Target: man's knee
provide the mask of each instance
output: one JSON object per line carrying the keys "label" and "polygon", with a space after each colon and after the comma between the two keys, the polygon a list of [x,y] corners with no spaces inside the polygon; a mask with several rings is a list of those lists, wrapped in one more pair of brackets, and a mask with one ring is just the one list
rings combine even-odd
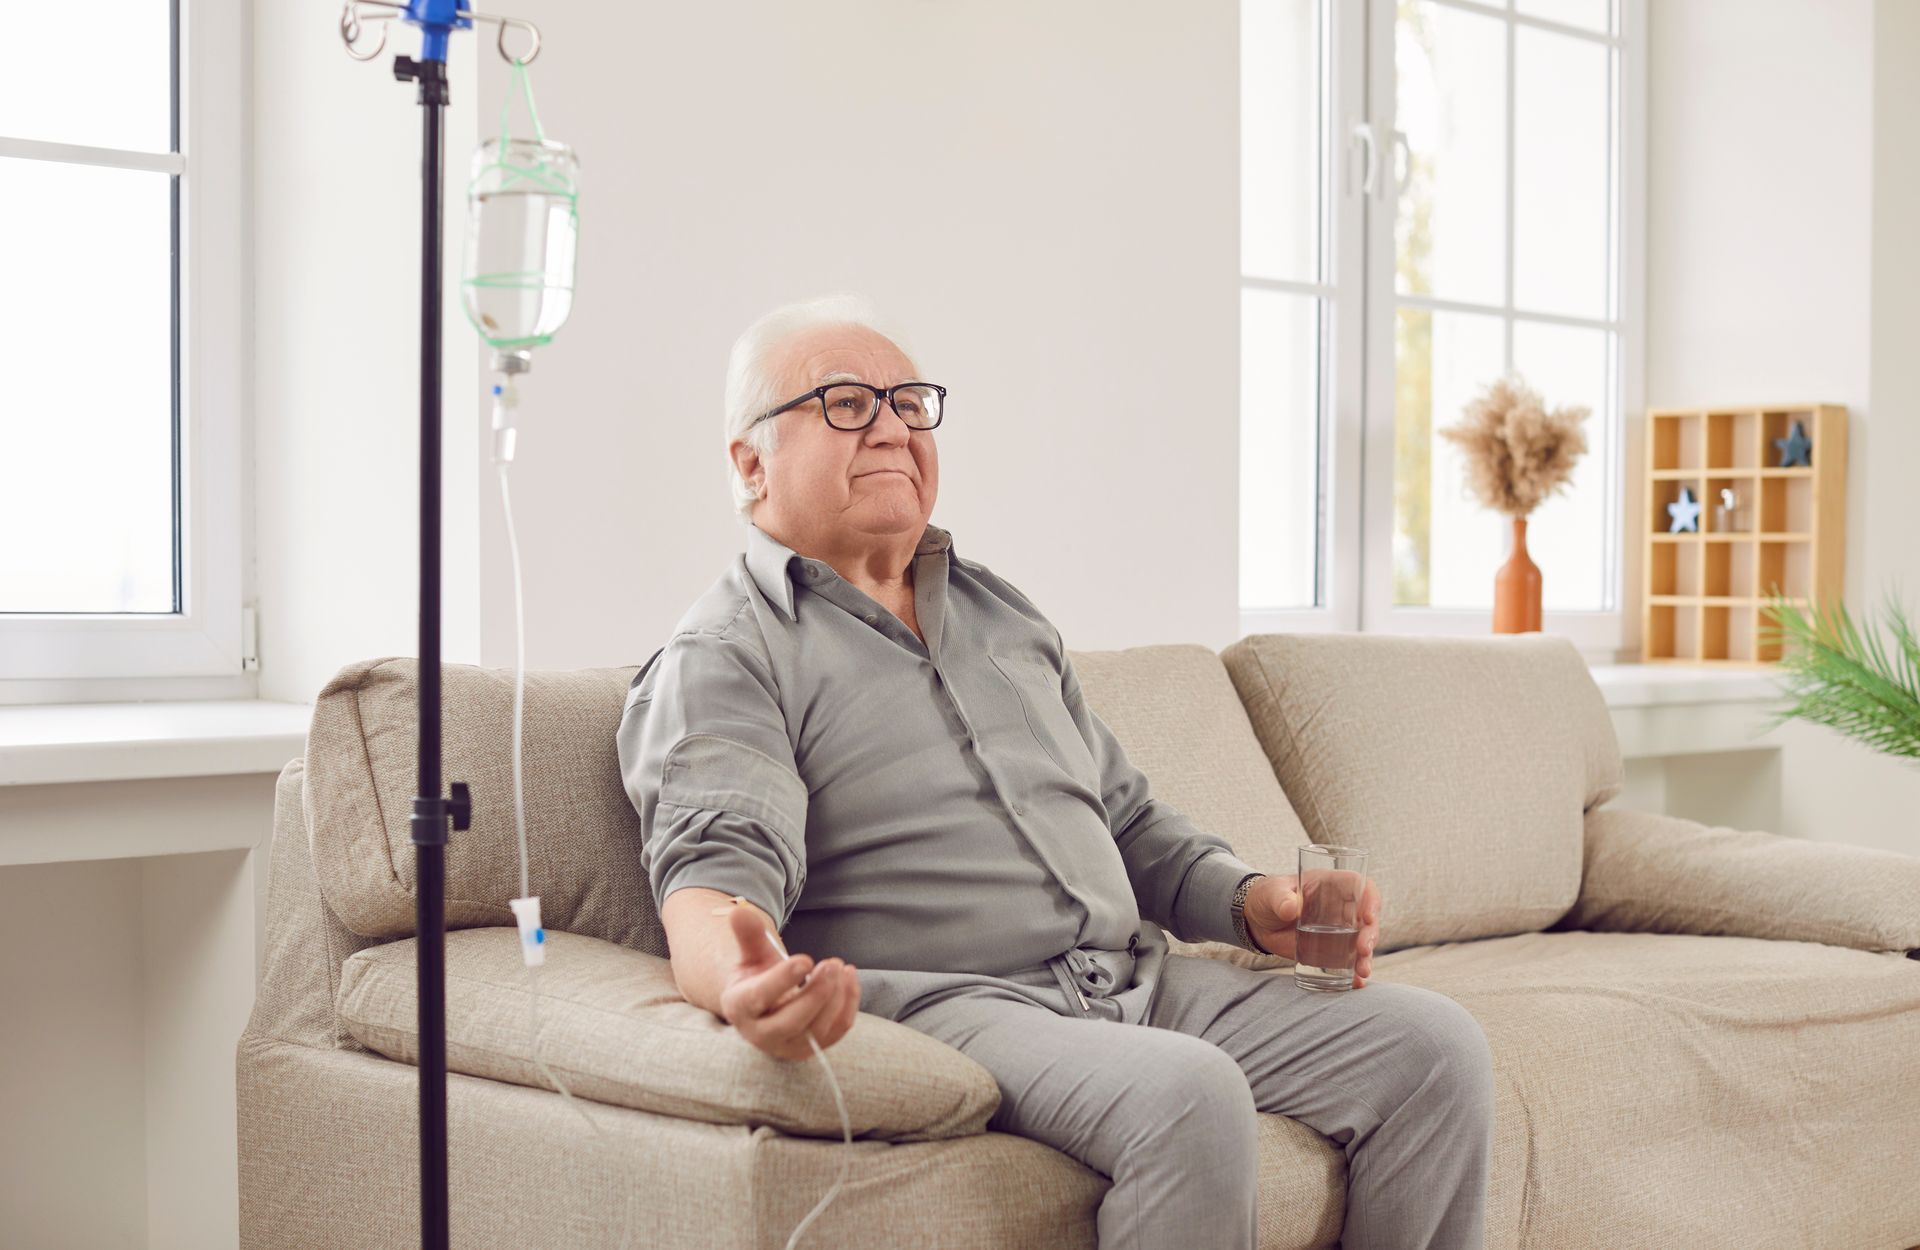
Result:
{"label": "man's knee", "polygon": [[1404,1023],[1409,1044],[1421,1051],[1437,1083],[1443,1083],[1455,1101],[1468,1107],[1491,1109],[1493,1092],[1491,1047],[1482,1027],[1472,1013],[1449,996],[1425,988],[1396,983],[1394,990],[1402,991]]}
{"label": "man's knee", "polygon": [[1147,1119],[1149,1134],[1179,1149],[1216,1153],[1227,1159],[1252,1158],[1257,1152],[1257,1109],[1247,1077],[1232,1056],[1213,1043],[1190,1035],[1166,1032],[1153,1072],[1135,1085],[1139,1111]]}

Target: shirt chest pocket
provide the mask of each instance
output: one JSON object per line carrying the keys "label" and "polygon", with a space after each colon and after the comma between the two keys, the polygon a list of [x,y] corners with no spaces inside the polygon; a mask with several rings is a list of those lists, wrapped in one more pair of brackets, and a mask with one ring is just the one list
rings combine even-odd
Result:
{"label": "shirt chest pocket", "polygon": [[1100,793],[1099,770],[1079,730],[1063,700],[1059,675],[1050,665],[1029,659],[991,655],[992,661],[1017,695],[1028,728],[1033,738],[1057,767],[1084,786],[1098,799]]}

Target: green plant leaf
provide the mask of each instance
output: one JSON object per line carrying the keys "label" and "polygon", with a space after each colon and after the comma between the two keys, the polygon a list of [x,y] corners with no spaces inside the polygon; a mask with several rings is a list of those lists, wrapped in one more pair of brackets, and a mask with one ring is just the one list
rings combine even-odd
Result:
{"label": "green plant leaf", "polygon": [[1770,729],[1794,718],[1828,726],[1878,751],[1907,759],[1920,759],[1920,641],[1897,596],[1890,591],[1884,606],[1885,630],[1894,643],[1891,649],[1871,625],[1863,632],[1838,596],[1824,606],[1817,602],[1808,610],[1775,593],[1766,606],[1774,622],[1761,626],[1763,640],[1781,644],[1780,666],[1788,702],[1776,710]]}

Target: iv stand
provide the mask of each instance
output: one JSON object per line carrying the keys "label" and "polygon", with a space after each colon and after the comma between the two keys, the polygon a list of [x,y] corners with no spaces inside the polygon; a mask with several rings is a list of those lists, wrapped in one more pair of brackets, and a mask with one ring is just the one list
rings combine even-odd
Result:
{"label": "iv stand", "polygon": [[416,857],[416,900],[421,1238],[422,1250],[446,1250],[449,1245],[448,1155],[444,953],[445,851],[449,817],[456,831],[470,828],[471,795],[466,782],[451,782],[451,798],[442,794],[441,577],[441,315],[444,153],[443,110],[449,101],[445,59],[450,31],[471,28],[473,18],[498,22],[500,54],[512,61],[504,46],[506,26],[519,26],[533,33],[533,50],[522,60],[530,62],[539,50],[538,32],[527,22],[460,10],[456,0],[345,0],[340,33],[354,59],[370,60],[385,46],[384,26],[379,43],[365,54],[354,48],[361,29],[360,4],[376,4],[392,12],[367,15],[370,20],[402,19],[422,27],[422,57],[395,56],[394,78],[417,83],[423,121],[420,360],[420,592],[418,706],[418,788],[409,824]]}
{"label": "iv stand", "polygon": [[443,46],[441,59],[395,57],[395,79],[417,81],[423,121],[420,419],[420,591],[418,701],[418,787],[410,823],[416,858],[416,925],[422,1224],[422,1248],[441,1250],[449,1245],[448,1146],[447,1137],[444,960],[444,855],[449,815],[458,831],[470,827],[470,796],[465,783],[453,782],[451,801],[442,795],[441,594],[441,348],[443,109],[449,99]]}

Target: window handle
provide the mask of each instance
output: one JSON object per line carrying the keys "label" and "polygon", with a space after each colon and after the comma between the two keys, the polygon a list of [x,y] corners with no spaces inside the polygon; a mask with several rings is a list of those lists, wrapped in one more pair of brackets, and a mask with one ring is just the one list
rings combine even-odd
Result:
{"label": "window handle", "polygon": [[1393,132],[1392,165],[1394,184],[1394,191],[1396,198],[1404,192],[1411,177],[1411,156],[1410,147],[1406,133],[1396,128]]}
{"label": "window handle", "polygon": [[1361,141],[1364,148],[1364,163],[1360,191],[1363,196],[1369,196],[1374,193],[1378,175],[1378,153],[1376,143],[1370,123],[1363,121],[1357,121],[1352,124],[1350,133],[1352,138]]}

